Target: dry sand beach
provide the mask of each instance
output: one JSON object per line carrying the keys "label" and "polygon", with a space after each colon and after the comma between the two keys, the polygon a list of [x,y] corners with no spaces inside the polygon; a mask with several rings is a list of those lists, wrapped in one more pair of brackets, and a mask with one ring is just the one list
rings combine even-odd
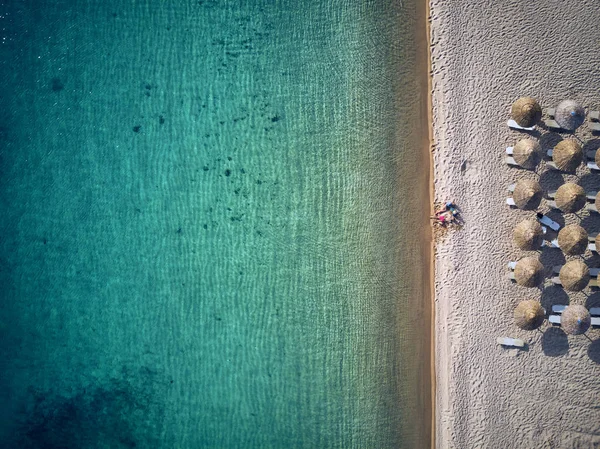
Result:
{"label": "dry sand beach", "polygon": [[[525,218],[533,218],[535,213],[508,209],[506,186],[520,179],[538,179],[547,192],[567,181],[579,183],[588,191],[600,190],[600,176],[581,165],[576,176],[550,171],[542,163],[536,172],[512,168],[504,164],[504,150],[526,135],[506,127],[512,102],[523,95],[537,98],[543,108],[555,107],[561,99],[574,99],[589,110],[600,110],[600,26],[600,8],[597,1],[491,2],[487,0],[432,0],[430,4],[434,146],[435,201],[453,200],[462,208],[465,226],[436,243],[435,266],[436,447],[444,448],[547,448],[600,447],[600,328],[591,328],[586,335],[569,336],[546,321],[538,331],[523,331],[514,324],[513,309],[522,299],[538,299],[549,313],[553,304],[582,304],[589,308],[600,306],[600,292],[588,289],[572,294],[550,284],[551,267],[575,258],[553,248],[538,252],[547,272],[544,289],[519,287],[507,280],[507,262],[536,253],[520,251],[512,244],[512,228]],[[580,223],[592,234],[600,231],[600,215],[582,211],[579,216],[554,212],[550,215],[561,224]],[[570,134],[554,132],[541,126],[532,135],[547,149]],[[600,135],[591,133],[586,123],[574,133],[584,142],[584,151],[600,148]],[[503,348],[495,342],[501,336],[520,338],[528,344],[525,350]],[[588,251],[583,255],[590,267],[600,267],[600,257]],[[548,212],[547,200],[543,200],[539,210]]]}

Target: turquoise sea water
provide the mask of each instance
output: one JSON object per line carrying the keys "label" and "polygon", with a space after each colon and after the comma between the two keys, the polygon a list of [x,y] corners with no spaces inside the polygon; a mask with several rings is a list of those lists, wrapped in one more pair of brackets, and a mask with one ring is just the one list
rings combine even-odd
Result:
{"label": "turquoise sea water", "polygon": [[419,102],[413,32],[420,17],[411,2],[265,1],[35,1],[9,0],[0,7],[0,337],[0,443],[6,448],[352,448],[420,447],[426,445],[427,386],[423,384],[424,318],[419,288],[429,280],[418,270],[422,249],[413,236],[417,224],[414,182],[422,176],[412,107]]}

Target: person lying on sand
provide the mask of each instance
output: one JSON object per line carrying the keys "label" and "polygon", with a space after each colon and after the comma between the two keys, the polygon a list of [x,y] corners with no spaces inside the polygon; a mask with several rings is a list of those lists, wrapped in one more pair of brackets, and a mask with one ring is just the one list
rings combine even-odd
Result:
{"label": "person lying on sand", "polygon": [[429,218],[438,220],[438,222],[444,226],[448,224],[454,222],[455,218],[454,214],[450,211],[443,210],[440,212],[436,212],[436,215]]}
{"label": "person lying on sand", "polygon": [[444,208],[439,210],[435,212],[436,216],[446,212],[450,212],[454,216],[458,215],[460,212],[457,206],[452,202],[446,202]]}

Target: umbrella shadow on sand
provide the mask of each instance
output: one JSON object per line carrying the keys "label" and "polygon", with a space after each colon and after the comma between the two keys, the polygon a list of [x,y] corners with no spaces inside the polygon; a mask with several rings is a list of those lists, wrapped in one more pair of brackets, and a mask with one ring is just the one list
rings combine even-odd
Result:
{"label": "umbrella shadow on sand", "polygon": [[557,327],[550,327],[543,333],[542,342],[542,348],[545,355],[551,357],[559,357],[568,353],[569,347],[568,339],[566,333],[561,329]]}
{"label": "umbrella shadow on sand", "polygon": [[591,294],[587,297],[585,306],[589,309],[593,308],[600,307],[600,291],[599,293],[598,291]]}
{"label": "umbrella shadow on sand", "polygon": [[[556,170],[547,170],[540,174],[539,182],[544,192],[556,191],[559,187],[565,183],[565,181],[562,173]],[[547,194],[545,198],[548,198]]]}
{"label": "umbrella shadow on sand", "polygon": [[600,364],[600,339],[596,339],[589,345],[588,350],[588,355],[591,360],[598,364]]}
{"label": "umbrella shadow on sand", "polygon": [[569,305],[569,296],[563,288],[556,286],[551,286],[546,288],[542,291],[541,300],[541,306],[546,310],[546,315],[550,315],[552,312],[552,306],[557,305]]}

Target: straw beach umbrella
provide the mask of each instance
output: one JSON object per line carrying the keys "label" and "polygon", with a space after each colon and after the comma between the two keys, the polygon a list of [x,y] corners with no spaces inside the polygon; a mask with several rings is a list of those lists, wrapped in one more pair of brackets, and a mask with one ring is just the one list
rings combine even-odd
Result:
{"label": "straw beach umbrella", "polygon": [[552,158],[559,170],[569,172],[575,171],[578,166],[580,165],[583,160],[583,151],[581,145],[576,141],[572,139],[565,139],[556,145],[552,154]]}
{"label": "straw beach umbrella", "polygon": [[598,192],[595,197],[594,205],[595,205],[597,211],[600,213],[600,192]]}
{"label": "straw beach umbrella", "polygon": [[534,169],[540,162],[542,155],[542,150],[540,144],[535,140],[527,138],[519,141],[517,143],[513,148],[513,157],[516,163],[525,169]]}
{"label": "straw beach umbrella", "polygon": [[584,189],[579,185],[572,183],[565,183],[559,187],[556,193],[555,200],[557,207],[562,211],[566,213],[573,213],[578,211],[584,207],[586,203],[586,195]]}
{"label": "straw beach umbrella", "polygon": [[543,193],[540,185],[537,181],[524,179],[526,180],[521,180],[516,183],[513,193],[513,198],[517,207],[524,210],[533,210],[537,208],[541,201]]}
{"label": "straw beach umbrella", "polygon": [[596,151],[594,159],[596,164],[596,165],[600,167],[600,149]]}
{"label": "straw beach umbrella", "polygon": [[572,100],[563,100],[556,108],[554,118],[561,128],[567,130],[574,130],[583,124],[585,117],[585,110],[576,102]]}
{"label": "straw beach umbrella", "polygon": [[581,291],[588,285],[590,278],[590,274],[589,269],[585,263],[579,260],[573,260],[564,264],[560,270],[559,274],[559,278],[564,289],[570,291]]}
{"label": "straw beach umbrella", "polygon": [[558,234],[558,242],[559,246],[564,253],[568,255],[578,255],[582,254],[586,251],[588,243],[588,235],[584,228],[576,224],[571,224],[562,228]]}
{"label": "straw beach umbrella", "polygon": [[533,300],[524,300],[519,303],[514,312],[514,317],[516,325],[523,330],[535,330],[544,322],[545,312],[539,301]]}
{"label": "straw beach umbrella", "polygon": [[600,253],[600,233],[598,233],[595,238],[594,241],[596,249],[597,250],[595,251]]}
{"label": "straw beach umbrella", "polygon": [[573,335],[577,335],[585,333],[589,329],[591,322],[590,312],[582,305],[568,305],[562,313],[561,322],[561,326],[566,333]]}
{"label": "straw beach umbrella", "polygon": [[544,279],[544,268],[537,258],[533,257],[526,257],[519,260],[516,264],[514,272],[516,284],[526,287],[535,287],[541,284]]}
{"label": "straw beach umbrella", "polygon": [[515,244],[519,249],[527,251],[536,250],[540,249],[543,241],[543,230],[541,225],[539,222],[532,220],[524,220],[516,226],[513,232],[513,240]]}
{"label": "straw beach umbrella", "polygon": [[534,98],[528,97],[522,97],[514,102],[511,109],[511,116],[520,127],[531,127],[541,120],[542,110],[538,102]]}

